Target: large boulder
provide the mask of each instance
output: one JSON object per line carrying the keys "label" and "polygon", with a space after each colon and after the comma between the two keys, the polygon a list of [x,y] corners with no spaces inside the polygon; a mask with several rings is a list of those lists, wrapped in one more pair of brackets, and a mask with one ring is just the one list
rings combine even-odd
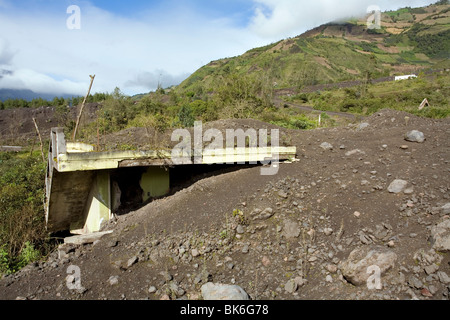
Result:
{"label": "large boulder", "polygon": [[363,130],[368,127],[369,127],[370,124],[366,122],[362,122],[364,123],[360,123],[357,127],[357,130]]}
{"label": "large boulder", "polygon": [[249,300],[249,296],[240,286],[234,285],[219,284],[208,282],[201,287],[201,292],[204,300]]}
{"label": "large boulder", "polygon": [[442,214],[447,215],[445,214],[450,214],[450,202],[448,203],[447,203],[440,208]]}
{"label": "large boulder", "polygon": [[297,222],[289,220],[285,220],[284,223],[283,232],[282,232],[285,238],[287,239],[291,239],[298,238],[300,234],[301,230],[299,225]]}
{"label": "large boulder", "polygon": [[444,252],[449,252],[450,250],[450,217],[446,216],[445,216],[443,220],[431,228],[431,236],[433,244],[433,248],[437,251]]}
{"label": "large boulder", "polygon": [[409,193],[404,191],[406,191],[412,188],[407,188],[408,186],[408,182],[404,180],[400,179],[395,179],[395,180],[391,182],[387,189],[389,193],[398,193],[402,192]]}
{"label": "large boulder", "polygon": [[345,279],[356,286],[365,285],[370,276],[371,276],[370,267],[374,266],[378,267],[380,271],[380,275],[382,275],[394,266],[398,256],[390,249],[380,246],[363,246],[365,247],[358,248],[352,251],[346,261],[341,262],[339,266]]}
{"label": "large boulder", "polygon": [[323,142],[320,146],[322,149],[327,150],[332,150],[333,148],[333,146],[329,143],[327,142]]}
{"label": "large boulder", "polygon": [[405,140],[412,142],[416,142],[421,143],[425,141],[425,138],[423,133],[417,130],[413,130],[408,132],[407,132],[405,136]]}

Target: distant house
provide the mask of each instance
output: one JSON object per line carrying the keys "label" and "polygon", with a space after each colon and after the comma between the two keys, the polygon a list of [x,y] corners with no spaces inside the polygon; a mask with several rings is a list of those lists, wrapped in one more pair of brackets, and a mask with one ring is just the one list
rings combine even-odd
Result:
{"label": "distant house", "polygon": [[416,78],[418,77],[414,74],[410,74],[412,75],[395,76],[395,81],[404,80],[415,78]]}

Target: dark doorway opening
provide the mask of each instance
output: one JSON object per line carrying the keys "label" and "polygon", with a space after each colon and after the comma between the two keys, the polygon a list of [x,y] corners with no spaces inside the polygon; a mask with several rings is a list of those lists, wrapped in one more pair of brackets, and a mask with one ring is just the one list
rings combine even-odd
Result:
{"label": "dark doorway opening", "polygon": [[[146,170],[146,167],[133,167],[129,168],[120,168],[111,173],[111,190],[113,206],[112,213],[119,215],[123,215],[136,210],[144,206],[153,200],[153,198],[145,202],[143,200],[143,190],[141,187],[140,182],[142,175]],[[163,197],[172,195],[179,191],[188,187],[198,181],[206,178],[223,174],[239,170],[244,170],[258,165],[243,164],[239,165],[235,164],[214,164],[210,165],[196,164],[190,164],[188,165],[178,165],[165,168],[169,170],[170,180],[170,190],[168,194]]]}
{"label": "dark doorway opening", "polygon": [[111,185],[112,197],[116,204],[112,211],[116,214],[124,214],[137,209],[143,205],[142,197],[143,191],[140,185],[140,180],[145,168],[141,167],[132,167],[130,168],[122,168],[117,170],[111,174]]}

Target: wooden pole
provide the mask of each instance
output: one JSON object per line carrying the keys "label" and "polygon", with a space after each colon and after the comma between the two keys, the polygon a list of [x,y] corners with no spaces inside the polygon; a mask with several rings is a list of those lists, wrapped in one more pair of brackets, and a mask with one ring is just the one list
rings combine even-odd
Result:
{"label": "wooden pole", "polygon": [[100,144],[99,146],[100,136],[99,131],[98,118],[97,120],[97,150],[95,151],[99,152],[100,150]]}
{"label": "wooden pole", "polygon": [[90,75],[91,80],[89,88],[87,94],[84,99],[78,116],[77,119],[75,129],[73,135],[72,140],[75,141],[78,128],[79,124],[82,114],[86,101],[90,93],[93,83],[95,76],[96,75]]}
{"label": "wooden pole", "polygon": [[38,127],[37,123],[35,118],[33,117],[32,119],[34,123],[36,129],[40,142],[40,147],[41,151],[42,159],[44,163],[46,162],[43,150],[43,144],[42,140]]}

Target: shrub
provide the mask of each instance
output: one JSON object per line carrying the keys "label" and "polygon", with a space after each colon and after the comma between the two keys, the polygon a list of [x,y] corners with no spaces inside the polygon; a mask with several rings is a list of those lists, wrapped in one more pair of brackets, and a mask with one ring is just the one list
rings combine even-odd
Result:
{"label": "shrub", "polygon": [[2,274],[6,274],[10,272],[9,265],[9,260],[7,250],[6,251],[5,246],[4,244],[1,248],[0,246],[0,278]]}
{"label": "shrub", "polygon": [[183,105],[180,109],[177,116],[182,127],[186,128],[187,127],[191,127],[194,125],[195,119],[191,108],[190,105]]}
{"label": "shrub", "polygon": [[19,269],[27,265],[31,262],[38,260],[42,254],[38,251],[40,250],[35,249],[33,244],[28,241],[26,241],[23,248],[20,253],[18,260],[17,266]]}
{"label": "shrub", "polygon": [[0,249],[0,272],[14,272],[46,252],[49,247],[47,247],[48,235],[45,229],[44,212],[43,202],[44,198],[45,165],[40,158],[40,154],[36,153],[32,156],[21,154],[15,155],[0,153],[0,241],[3,245]]}

